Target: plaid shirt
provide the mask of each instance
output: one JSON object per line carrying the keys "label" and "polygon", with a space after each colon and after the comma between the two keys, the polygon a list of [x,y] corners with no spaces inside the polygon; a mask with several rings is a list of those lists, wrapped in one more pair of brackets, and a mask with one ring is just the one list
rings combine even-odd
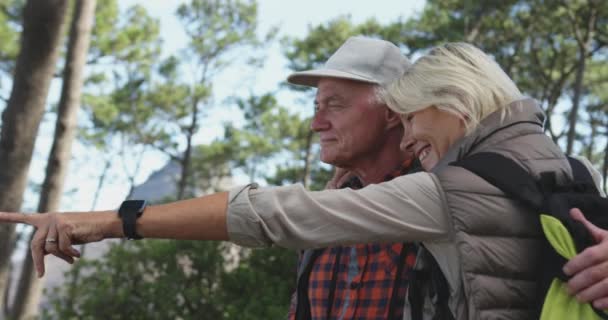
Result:
{"label": "plaid shirt", "polygon": [[[310,274],[308,293],[313,320],[326,319],[328,310],[331,282],[335,279],[335,289],[332,303],[330,319],[401,319],[403,315],[403,308],[408,285],[409,276],[415,263],[418,246],[411,243],[388,243],[384,244],[364,244],[327,248],[317,258]],[[385,181],[389,181],[395,177],[412,172],[413,167],[411,161],[403,164],[399,169],[385,177]],[[362,187],[361,182],[356,177],[340,187],[357,189]],[[393,315],[389,316],[389,307],[394,290],[398,290],[394,306],[391,311]],[[398,267],[403,263],[400,281],[396,284]],[[294,319],[296,305],[292,303],[289,319]],[[406,259],[401,260],[402,249]],[[336,263],[339,263],[336,270]]]}

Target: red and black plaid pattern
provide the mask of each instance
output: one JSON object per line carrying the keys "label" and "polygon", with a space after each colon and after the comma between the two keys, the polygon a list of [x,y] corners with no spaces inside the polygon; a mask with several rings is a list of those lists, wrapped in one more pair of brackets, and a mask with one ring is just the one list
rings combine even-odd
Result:
{"label": "red and black plaid pattern", "polygon": [[[311,273],[309,284],[309,295],[312,319],[326,319],[329,290],[333,275],[333,271],[337,250],[342,250],[339,269],[336,279],[336,289],[331,314],[331,319],[389,319],[389,306],[393,290],[399,290],[391,319],[401,319],[409,275],[415,262],[417,247],[413,244],[393,243],[395,244],[364,244],[355,246],[358,271],[353,278],[349,280],[349,267],[351,260],[351,247],[345,247],[327,248],[323,254],[319,257]],[[398,263],[405,263],[402,273],[400,283],[395,283]],[[405,261],[400,261],[400,253],[405,244],[407,252]]]}
{"label": "red and black plaid pattern", "polygon": [[[402,319],[404,303],[407,290],[409,277],[415,263],[418,245],[409,243],[392,243],[388,244],[363,244],[352,246],[326,248],[316,260],[310,275],[308,293],[311,309],[312,320],[326,319],[329,304],[332,303],[330,319]],[[395,177],[412,172],[415,166],[409,160],[397,170],[386,177],[385,181],[389,181]],[[360,188],[360,183],[358,179],[347,182],[343,187]],[[336,281],[333,301],[328,301],[332,279]],[[398,290],[394,305],[389,316],[389,307],[394,290]],[[403,263],[399,284],[397,282],[398,265]],[[339,263],[338,272],[334,275],[335,263]],[[401,260],[401,251],[405,249],[405,259]],[[339,255],[341,261],[336,261]],[[352,248],[356,250],[352,255]],[[296,313],[293,309],[290,314]]]}

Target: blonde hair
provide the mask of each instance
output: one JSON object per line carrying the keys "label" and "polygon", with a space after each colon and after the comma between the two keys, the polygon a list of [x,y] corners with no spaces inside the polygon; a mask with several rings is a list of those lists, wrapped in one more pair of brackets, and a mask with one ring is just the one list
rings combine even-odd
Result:
{"label": "blonde hair", "polygon": [[465,120],[466,128],[468,133],[475,129],[481,120],[490,114],[498,110],[502,110],[502,117],[506,116],[505,108],[508,104],[523,97],[520,91],[509,77],[494,60],[479,49],[470,44],[460,42],[445,44],[434,48],[426,55],[420,58],[397,80],[385,88],[380,89],[384,102],[394,111],[403,114],[414,112],[429,107],[434,106],[441,110],[453,113]]}

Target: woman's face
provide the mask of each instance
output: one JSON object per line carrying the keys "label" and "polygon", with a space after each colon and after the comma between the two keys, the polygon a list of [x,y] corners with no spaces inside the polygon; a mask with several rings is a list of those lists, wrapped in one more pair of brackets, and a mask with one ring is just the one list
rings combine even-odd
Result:
{"label": "woman's face", "polygon": [[414,112],[402,115],[402,120],[404,128],[404,135],[400,146],[403,151],[412,152],[420,161],[423,168],[428,171],[434,167],[445,154],[455,141],[464,136],[465,132],[465,124],[463,118],[449,112],[443,111],[433,106]]}

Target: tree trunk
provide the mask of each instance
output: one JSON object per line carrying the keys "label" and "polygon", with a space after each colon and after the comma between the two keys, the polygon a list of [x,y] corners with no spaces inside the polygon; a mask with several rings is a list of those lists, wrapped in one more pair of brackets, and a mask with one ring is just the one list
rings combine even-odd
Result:
{"label": "tree trunk", "polygon": [[608,189],[607,188],[608,168],[608,128],[605,133],[606,138],[607,138],[605,147],[604,148],[604,156],[602,170],[602,176],[603,186],[602,186],[605,193]]}
{"label": "tree trunk", "polygon": [[[575,29],[574,32],[578,42],[579,50],[578,64],[574,89],[573,104],[569,119],[569,128],[567,138],[566,152],[568,156],[572,153],[574,141],[576,134],[576,125],[578,118],[578,114],[579,106],[583,89],[583,80],[586,67],[587,54],[590,50],[591,44],[593,40],[595,32],[595,24],[597,16],[597,8],[593,7],[589,9],[590,13],[585,32],[587,33],[584,38],[580,35],[579,30]],[[572,18],[573,23],[576,18]]]}
{"label": "tree trunk", "polygon": [[574,95],[572,101],[572,108],[569,115],[569,127],[567,137],[566,155],[571,155],[573,150],[574,141],[576,137],[576,126],[578,118],[578,114],[584,74],[586,65],[586,51],[581,48],[579,55],[579,60],[574,89]]}
{"label": "tree trunk", "polygon": [[192,143],[193,137],[198,126],[198,122],[199,106],[198,107],[199,100],[195,98],[192,104],[193,111],[191,117],[191,123],[187,130],[187,141],[186,148],[181,158],[181,174],[180,179],[178,183],[178,188],[177,199],[183,199],[186,195],[185,193],[188,186],[188,180],[190,172],[192,148]]}
{"label": "tree trunk", "polygon": [[[63,84],[58,109],[54,138],[47,164],[45,179],[42,186],[38,208],[38,212],[53,212],[59,209],[66,174],[71,156],[72,143],[74,139],[77,127],[77,114],[80,107],[81,94],[83,82],[83,72],[89,47],[91,31],[93,24],[95,13],[96,0],[78,0],[75,4],[70,30],[67,55],[63,72]],[[31,255],[27,255],[23,267],[14,305],[11,309],[11,317],[16,319],[31,318],[37,314],[42,287],[42,283],[35,274]]]}
{"label": "tree trunk", "polygon": [[591,130],[589,143],[587,147],[586,157],[593,163],[593,159],[595,144],[595,137],[597,133],[598,130],[596,121],[592,118],[591,125],[590,123]]}
{"label": "tree trunk", "polygon": [[[59,52],[58,48],[61,41],[62,31],[68,0],[29,0],[24,7],[23,16],[23,31],[21,37],[21,50],[17,59],[12,90],[7,106],[2,116],[2,129],[0,135],[0,190],[0,210],[7,211],[19,211],[20,209],[27,181],[27,175],[39,126],[44,112],[49,86],[53,76]],[[14,227],[10,225],[0,225],[0,295],[4,295],[7,284],[7,268],[12,250],[8,245],[14,234]],[[0,301],[5,300],[0,296]]]}
{"label": "tree trunk", "polygon": [[48,160],[45,179],[43,183],[37,212],[46,212],[58,210],[63,190],[63,185],[71,156],[72,143],[75,137],[77,126],[77,116],[81,103],[81,94],[83,83],[83,74],[90,41],[91,30],[94,22],[96,0],[80,0],[75,2],[74,16],[71,25],[67,56],[63,73],[63,84],[59,103],[53,143]]}

